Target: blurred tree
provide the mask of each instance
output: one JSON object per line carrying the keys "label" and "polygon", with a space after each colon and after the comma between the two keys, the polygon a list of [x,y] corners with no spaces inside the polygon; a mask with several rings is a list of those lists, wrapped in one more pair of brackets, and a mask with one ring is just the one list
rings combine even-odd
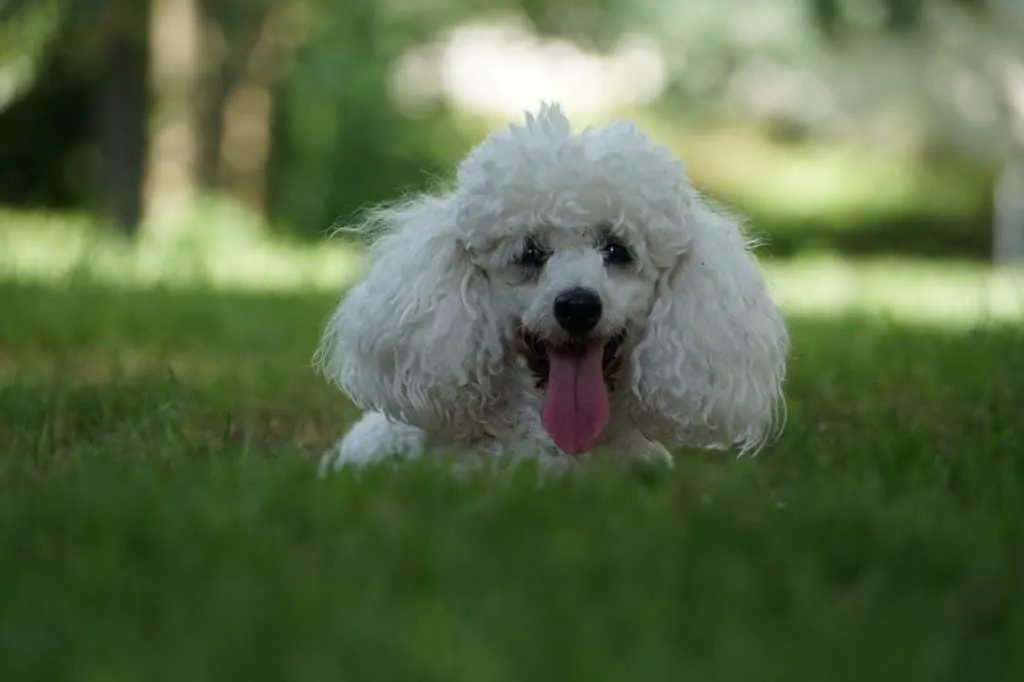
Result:
{"label": "blurred tree", "polygon": [[[877,0],[856,4],[839,0],[812,0],[813,15],[823,34],[838,48],[836,66],[832,72],[851,94],[856,112],[891,111],[896,107],[911,108],[928,135],[928,144],[984,158],[1000,166],[995,192],[993,250],[996,261],[1024,261],[1024,23],[1024,3],[1019,0],[944,0],[925,3],[921,0]],[[864,5],[874,5],[877,11],[864,13]]]}
{"label": "blurred tree", "polygon": [[[9,0],[0,6],[0,19],[7,28],[10,15],[39,16],[44,7],[59,15],[59,30],[50,33],[32,58],[42,63],[55,55],[77,75],[76,83],[94,102],[94,125],[66,144],[39,147],[40,133],[18,147],[51,158],[83,157],[80,148],[94,148],[97,167],[95,192],[105,210],[127,234],[136,231],[145,214],[188,205],[197,191],[221,192],[304,232],[317,234],[365,204],[391,197],[404,188],[421,187],[449,169],[480,132],[442,105],[411,115],[398,109],[390,93],[390,68],[408,49],[436,37],[438,32],[469,19],[512,13],[529,16],[543,32],[562,34],[598,47],[610,47],[621,28],[627,0],[574,0],[556,5],[529,0],[435,0],[431,2],[400,2],[396,0]],[[50,76],[47,84],[38,79],[21,95],[27,120],[40,106],[35,96],[48,88],[71,92]]]}
{"label": "blurred tree", "polygon": [[307,33],[305,3],[295,0],[204,0],[205,38],[204,51],[206,74],[202,112],[202,142],[200,173],[206,187],[225,192],[260,212],[265,210],[275,94],[274,89],[291,64],[294,53]]}
{"label": "blurred tree", "polygon": [[[147,36],[150,87],[153,107],[150,117],[150,143],[149,170],[143,182],[150,216],[166,217],[188,208],[194,201],[196,189],[196,155],[199,144],[197,126],[199,118],[197,102],[200,91],[202,68],[200,50],[200,38],[203,32],[198,0],[149,0],[149,24],[136,30],[140,40]],[[127,11],[118,5],[119,1],[130,2],[134,0],[107,0],[107,12],[121,13]],[[165,227],[174,223],[160,220],[161,226]]]}
{"label": "blurred tree", "polygon": [[110,0],[101,10],[96,39],[98,70],[95,116],[100,165],[99,182],[105,208],[117,226],[127,234],[134,234],[143,219],[144,201],[142,180],[145,176],[148,157],[148,76],[149,54],[146,30],[149,19],[149,3],[136,0]]}
{"label": "blurred tree", "polygon": [[388,199],[405,190],[422,187],[446,172],[475,139],[475,131],[459,122],[443,105],[411,116],[397,109],[390,92],[390,67],[409,48],[433,38],[438,31],[475,13],[496,9],[505,3],[474,0],[440,0],[428,3],[382,2],[375,0],[308,0],[304,5],[305,30],[296,45],[293,62],[285,66],[288,75],[275,83],[269,212],[278,222],[304,235],[318,235],[368,204]]}
{"label": "blurred tree", "polygon": [[82,153],[63,153],[67,150],[82,150],[91,132],[91,121],[81,113],[90,111],[93,89],[82,77],[81,72],[58,50],[47,49],[53,36],[61,30],[57,12],[40,7],[36,11],[7,15],[0,25],[0,131],[0,202],[10,205],[72,207],[80,205],[90,195],[81,168]]}
{"label": "blurred tree", "polygon": [[[662,104],[674,117],[708,113],[769,122],[788,135],[824,135],[870,137],[892,150],[970,159],[985,167],[1002,166],[996,202],[1003,204],[1024,193],[1024,2],[1017,0],[743,0],[666,3],[659,0],[637,0],[630,10],[650,34],[660,37],[670,71],[671,84]],[[1024,231],[1024,216],[1012,226],[1010,216],[1023,216],[1024,211],[996,205],[996,245],[1024,243],[1024,238],[1000,238],[1003,229]],[[997,246],[997,258],[1010,260],[1005,247]]]}
{"label": "blurred tree", "polygon": [[[17,158],[54,159],[47,167],[68,165],[71,158],[93,158],[97,172],[88,172],[78,163],[79,174],[94,180],[92,195],[101,198],[100,207],[128,234],[142,223],[144,208],[185,207],[196,190],[222,192],[288,223],[318,234],[339,215],[427,178],[420,169],[440,170],[467,145],[442,109],[415,121],[395,110],[388,91],[388,67],[406,48],[475,12],[508,7],[507,0],[453,0],[412,4],[358,0],[10,0],[0,5],[0,38],[14,32],[19,41],[0,45],[0,61],[7,52],[14,67],[31,63],[22,88],[5,98],[0,88],[0,120],[15,113],[26,122],[66,118],[81,121],[53,103],[55,96],[72,102],[72,90],[83,93],[94,109],[91,126],[52,125],[63,133],[79,130],[74,139],[64,139],[36,125],[31,134],[10,142],[9,164],[0,145],[0,177],[18,171]],[[32,27],[48,12],[56,18],[41,38]],[[58,174],[38,172],[31,186],[53,185]],[[17,195],[16,183],[9,182],[8,195]],[[267,196],[271,174],[275,190]],[[64,70],[74,78],[57,79]]]}
{"label": "blurred tree", "polygon": [[[50,169],[47,175],[28,174],[24,179],[32,184],[28,195],[10,197],[18,204],[33,196],[77,196],[86,183],[68,179],[69,172],[94,179],[93,188],[103,209],[126,234],[135,231],[141,218],[143,204],[139,179],[144,175],[146,155],[147,55],[145,32],[149,4],[130,0],[81,0],[73,4],[64,0],[8,0],[2,11],[3,26],[12,46],[14,66],[26,72],[21,89],[0,103],[0,122],[19,121],[25,136],[6,139],[6,150],[12,160],[5,165],[4,175],[23,175],[16,159],[25,155],[33,157],[37,166]],[[81,160],[89,157],[85,148],[91,143],[95,150],[95,172],[90,172]],[[4,64],[9,70],[13,59],[7,59]],[[92,112],[83,116],[83,108]]]}
{"label": "blurred tree", "polygon": [[631,15],[631,3],[627,0],[564,0],[560,3],[547,0],[517,0],[520,9],[542,35],[548,35],[565,37],[600,51],[611,50],[630,21]]}

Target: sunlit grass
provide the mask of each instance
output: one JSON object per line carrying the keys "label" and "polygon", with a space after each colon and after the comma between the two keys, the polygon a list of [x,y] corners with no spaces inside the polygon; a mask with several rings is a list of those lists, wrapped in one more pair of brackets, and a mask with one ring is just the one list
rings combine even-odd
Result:
{"label": "sunlit grass", "polygon": [[[40,284],[81,280],[121,289],[136,289],[157,286],[175,288],[205,288],[229,291],[336,291],[354,281],[360,271],[360,250],[350,243],[326,239],[317,244],[293,242],[273,237],[237,215],[221,215],[216,219],[196,221],[202,230],[186,230],[173,239],[150,233],[134,245],[92,226],[86,220],[63,217],[29,216],[8,213],[0,216],[0,276],[1,280]],[[783,261],[765,260],[765,268],[776,297],[787,311],[820,316],[839,316],[852,312],[875,312],[908,321],[961,326],[984,322],[1024,319],[1024,271],[994,270],[981,264],[886,258],[854,261],[820,253]]]}
{"label": "sunlit grass", "polygon": [[783,263],[767,263],[765,267],[775,296],[788,312],[827,317],[856,313],[874,313],[905,322],[961,327],[988,322],[1024,322],[1024,270],[992,270],[976,264],[940,263],[902,259],[880,259],[852,262],[833,257],[820,256],[802,258]]}
{"label": "sunlit grass", "polygon": [[55,283],[77,278],[111,286],[133,288],[149,286],[222,288],[233,290],[285,290],[333,288],[350,280],[359,265],[359,251],[336,242],[323,247],[269,236],[261,221],[241,212],[222,206],[198,212],[183,225],[164,233],[160,229],[144,230],[139,240],[132,243],[98,227],[88,218],[0,213],[0,279],[37,283]]}

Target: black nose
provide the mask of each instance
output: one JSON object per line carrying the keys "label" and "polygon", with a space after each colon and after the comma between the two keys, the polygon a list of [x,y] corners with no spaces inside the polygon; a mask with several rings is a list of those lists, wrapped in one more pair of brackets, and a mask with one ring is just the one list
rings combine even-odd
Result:
{"label": "black nose", "polygon": [[554,302],[554,315],[560,326],[572,335],[583,335],[595,328],[602,316],[602,303],[598,294],[592,290],[578,287],[564,291],[557,296]]}

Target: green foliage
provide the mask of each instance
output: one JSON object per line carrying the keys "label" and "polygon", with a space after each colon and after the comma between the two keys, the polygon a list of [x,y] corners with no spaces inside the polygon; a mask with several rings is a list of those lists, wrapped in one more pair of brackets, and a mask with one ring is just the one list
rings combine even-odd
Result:
{"label": "green foliage", "polygon": [[631,17],[635,10],[632,3],[621,0],[572,0],[556,3],[543,0],[519,0],[519,4],[523,12],[542,34],[566,37],[588,46],[606,50],[612,47],[624,29],[630,22]]}
{"label": "green foliage", "polygon": [[334,294],[236,294],[203,290],[112,291],[80,283],[68,289],[0,285],[0,307],[20,323],[0,326],[0,590],[0,679],[133,680],[555,680],[750,679],[911,681],[940,679],[1007,680],[1021,669],[1024,632],[1024,457],[1018,429],[1024,382],[1010,368],[1024,365],[1018,330],[991,328],[946,333],[867,318],[827,320],[792,316],[795,349],[789,388],[790,419],[783,439],[755,460],[737,460],[719,453],[681,452],[676,470],[623,472],[606,466],[538,489],[529,469],[507,479],[478,477],[459,483],[431,464],[318,479],[311,459],[341,433],[355,412],[307,366],[320,322],[334,301]]}
{"label": "green foliage", "polygon": [[[197,0],[205,37],[202,91],[194,97],[203,123],[226,120],[213,104],[239,75],[251,69],[272,92],[271,152],[266,172],[267,210],[273,224],[297,234],[318,237],[365,206],[438,182],[482,133],[484,125],[439,103],[426,111],[408,112],[395,103],[389,80],[394,62],[410,48],[436,38],[446,29],[465,21],[520,13],[542,34],[566,36],[591,48],[609,49],[625,31],[639,30],[650,34],[664,49],[671,80],[657,110],[676,127],[690,123],[711,111],[720,113],[732,76],[755,55],[761,60],[808,72],[824,58],[815,25],[833,47],[853,37],[887,32],[910,41],[921,24],[923,0],[747,0],[730,4],[710,1],[671,3],[648,0],[573,0],[555,3],[532,0]],[[101,88],[105,41],[114,33],[134,34],[140,44],[148,39],[148,2],[129,0],[6,0],[0,3],[0,129],[9,132],[0,139],[0,202],[22,206],[91,207],[98,205],[95,167],[101,164],[95,110]],[[213,163],[199,172],[207,190],[220,191],[224,174]],[[225,145],[206,128],[199,156],[216,156]],[[285,13],[298,29],[266,31],[268,16]],[[282,56],[249,60],[260,41],[277,45]],[[986,3],[981,0],[944,0],[974,7],[982,15]],[[973,251],[984,236],[972,240]]]}
{"label": "green foliage", "polygon": [[359,208],[394,197],[405,189],[420,189],[448,171],[471,144],[470,132],[459,126],[443,108],[411,119],[396,109],[389,88],[389,67],[404,48],[424,38],[434,26],[425,19],[413,23],[391,18],[368,2],[350,3],[343,12],[333,3],[323,3],[310,17],[312,32],[297,54],[291,76],[280,85],[271,183],[272,217],[304,234],[322,234],[340,219],[349,219]]}
{"label": "green foliage", "polygon": [[[206,28],[220,36],[224,73],[236,76],[247,68],[246,55],[258,40],[268,13],[291,6],[304,20],[296,55],[282,64],[260,67],[278,72],[260,75],[271,82],[274,95],[273,151],[268,174],[269,211],[275,223],[307,235],[319,235],[360,208],[410,188],[420,188],[448,170],[475,138],[476,129],[458,121],[443,106],[414,118],[396,109],[389,90],[389,68],[406,48],[433,37],[436,31],[468,17],[509,8],[505,3],[481,1],[414,4],[407,8],[366,1],[312,0],[242,2],[238,0],[201,0],[199,5]],[[0,155],[0,200],[22,206],[37,204],[29,196],[63,207],[75,192],[64,181],[70,167],[82,174],[80,159],[94,151],[96,133],[81,129],[93,119],[80,113],[91,105],[79,101],[83,87],[95,91],[104,31],[114,23],[146,39],[146,4],[129,0],[87,0],[83,2],[50,1],[47,5],[9,1],[0,29],[0,38],[9,34],[18,40],[0,41],[0,58],[10,44],[11,54],[28,59],[24,88],[9,99],[21,107],[15,115],[5,111],[4,93],[0,90],[0,125],[10,129],[24,129],[23,121],[57,119],[47,125],[62,134],[49,135],[35,123],[23,134],[5,137]],[[24,173],[23,157],[45,171]],[[48,17],[45,34],[34,27]]]}
{"label": "green foliage", "polygon": [[[57,4],[43,0],[28,6],[8,2],[0,5],[0,73],[6,78],[11,78],[9,70],[19,68],[19,62],[29,61],[31,64],[48,45],[53,36],[60,16]],[[0,98],[0,109],[4,107],[6,95]]]}
{"label": "green foliage", "polygon": [[[823,34],[836,44],[858,33],[879,32],[905,37],[911,36],[920,28],[925,16],[926,0],[809,0],[810,15]],[[984,12],[986,0],[938,0],[979,12]]]}

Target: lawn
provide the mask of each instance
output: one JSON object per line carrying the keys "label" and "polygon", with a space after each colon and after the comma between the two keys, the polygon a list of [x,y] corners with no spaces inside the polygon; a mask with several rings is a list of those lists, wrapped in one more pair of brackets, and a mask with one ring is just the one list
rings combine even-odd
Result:
{"label": "lawn", "polygon": [[[789,422],[782,438],[758,458],[741,460],[720,453],[680,452],[675,470],[619,472],[597,465],[585,474],[539,488],[530,473],[455,481],[431,463],[319,479],[312,458],[340,434],[355,412],[308,367],[320,325],[355,262],[350,251],[280,244],[256,248],[172,249],[100,246],[83,261],[72,231],[32,226],[33,240],[9,230],[0,266],[0,680],[158,681],[321,680],[520,682],[527,680],[882,681],[1018,680],[1024,668],[1024,358],[1018,315],[1024,294],[1012,277],[992,278],[974,265],[802,260],[772,264],[769,271],[789,314],[794,347],[788,390]],[[232,265],[257,259],[258,271]]]}

